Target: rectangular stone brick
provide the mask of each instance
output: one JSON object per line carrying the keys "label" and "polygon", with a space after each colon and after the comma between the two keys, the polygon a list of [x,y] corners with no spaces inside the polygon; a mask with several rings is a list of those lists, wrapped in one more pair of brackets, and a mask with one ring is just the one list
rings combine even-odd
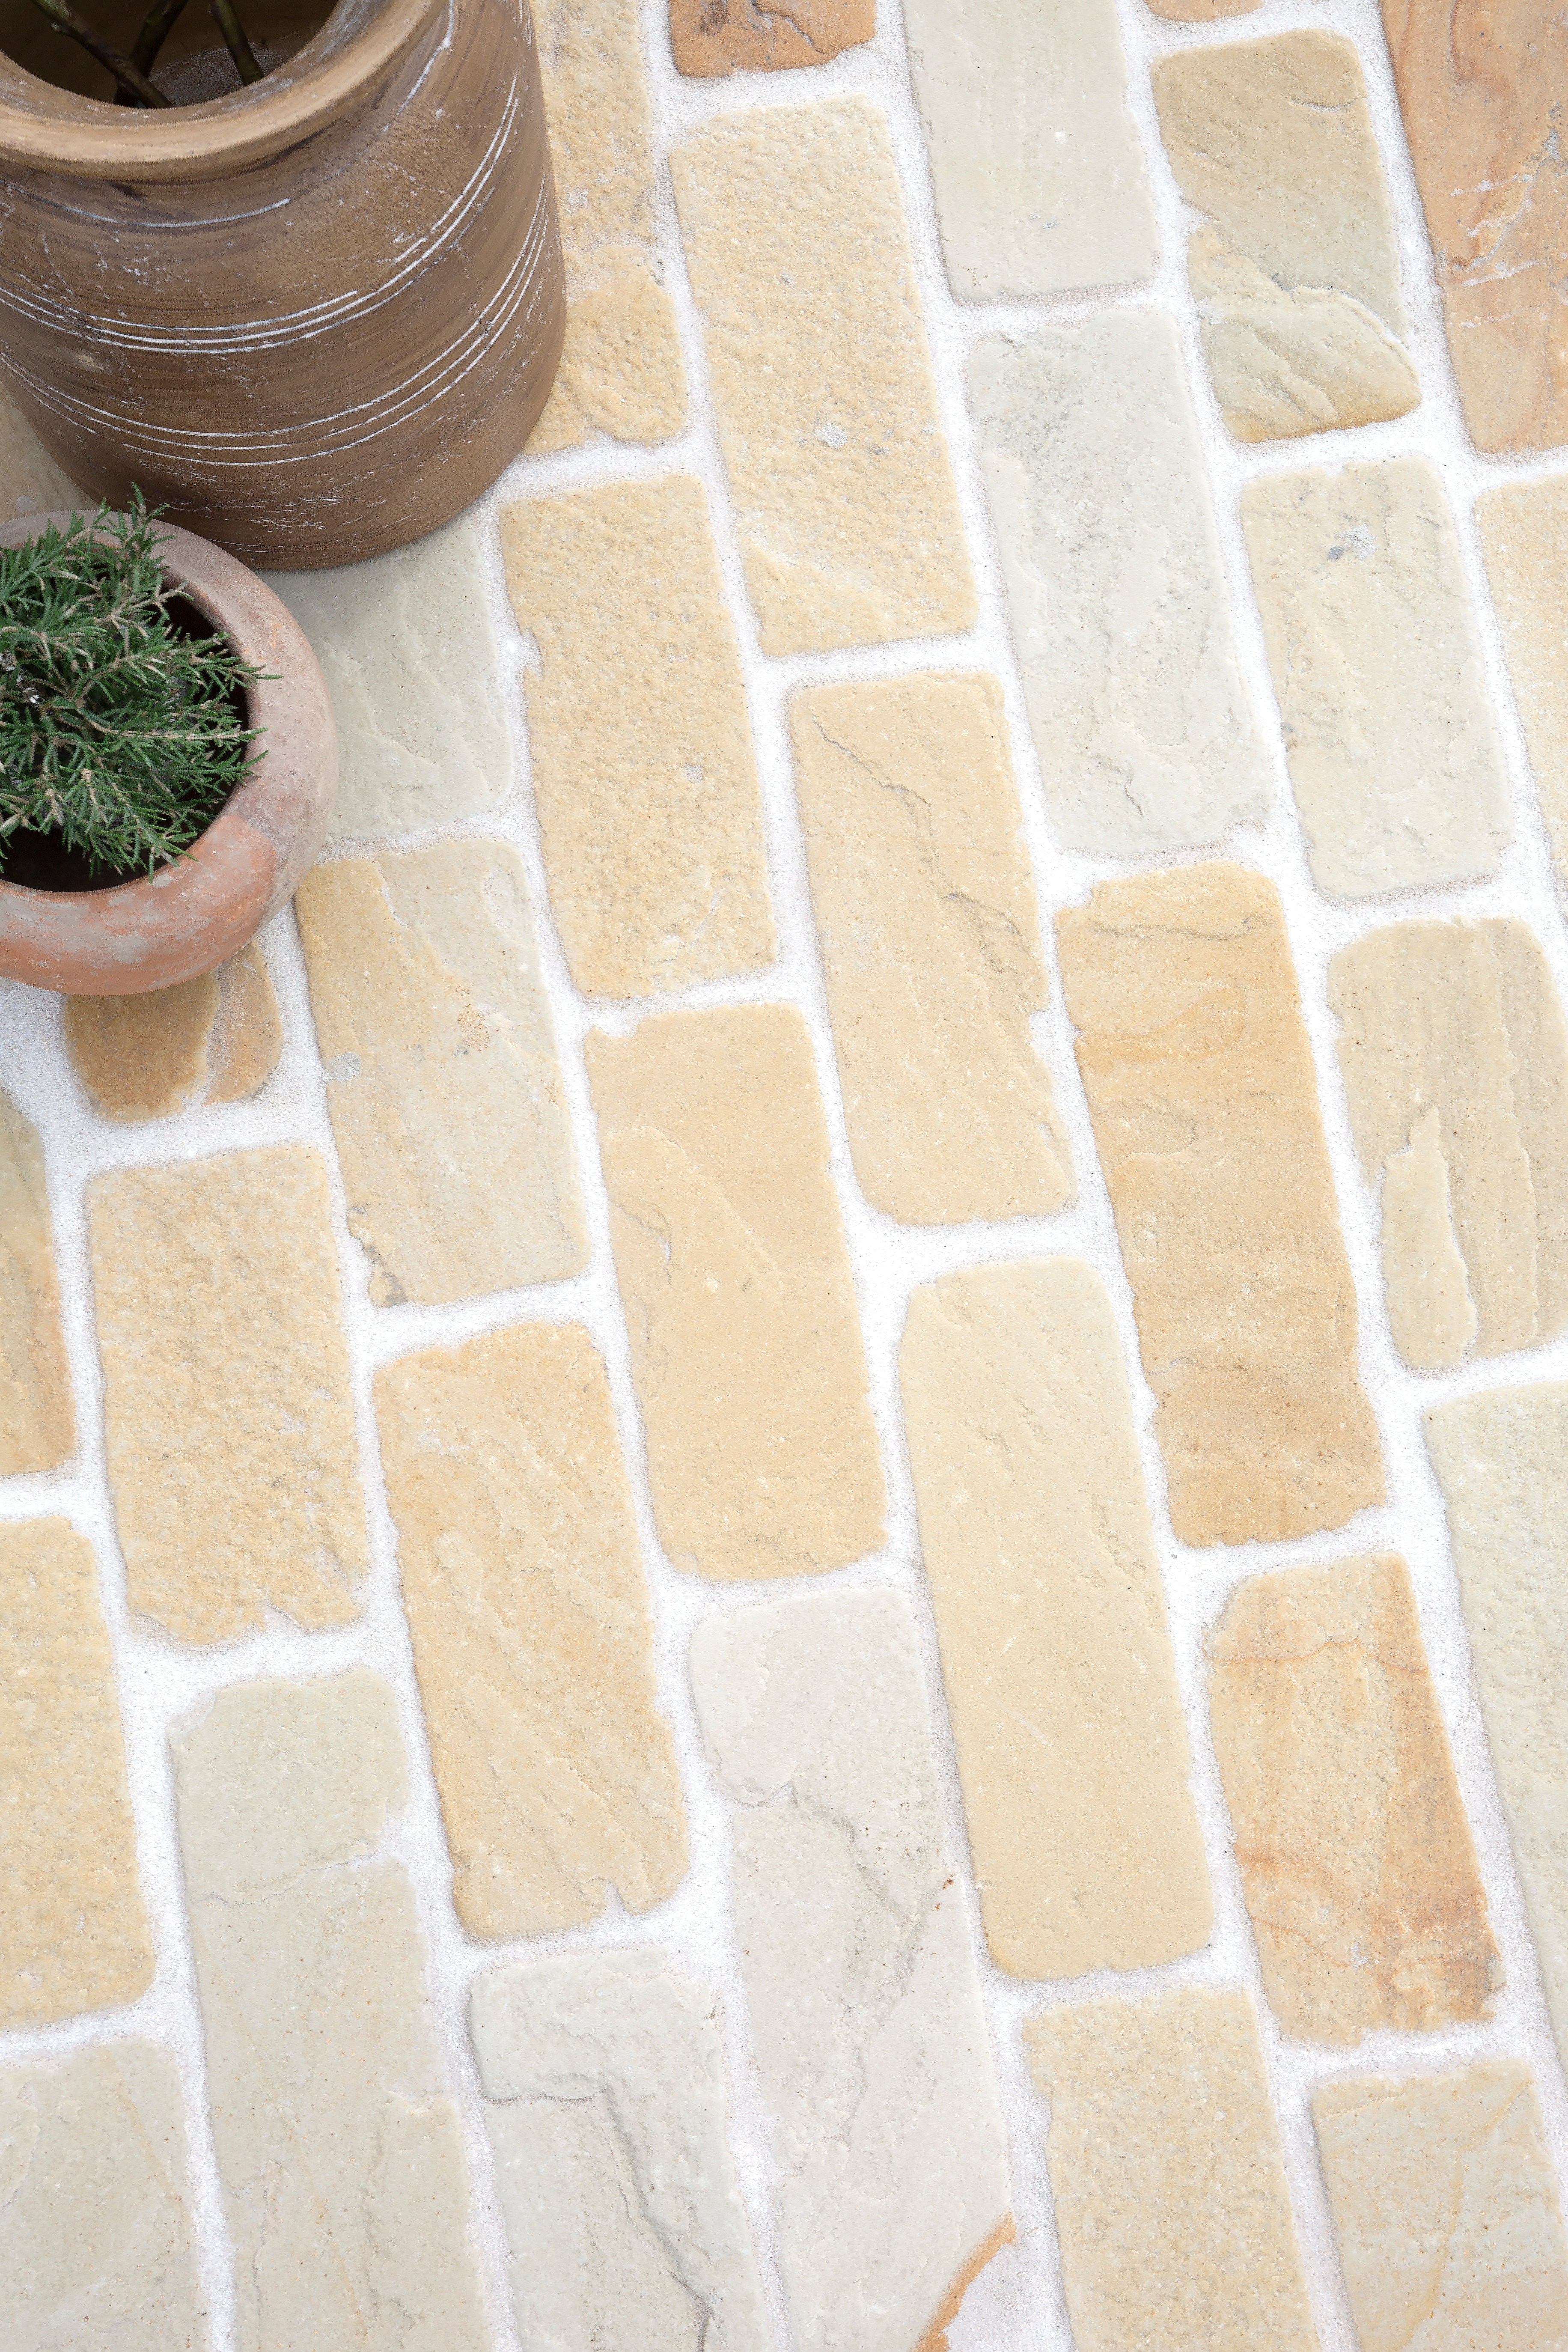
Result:
{"label": "rectangular stone brick", "polygon": [[1442,1488],[1479,1701],[1559,2050],[1568,2057],[1568,1385],[1553,1384],[1496,1390],[1434,1408],[1426,1417],[1426,1443]]}
{"label": "rectangular stone brick", "polygon": [[1407,1568],[1396,1555],[1377,1555],[1255,1577],[1240,1585],[1206,1638],[1211,1729],[1267,1995],[1285,2032],[1299,2039],[1352,2044],[1378,2028],[1425,2032],[1488,2016],[1503,1979],[1471,1836],[1429,1672]]}
{"label": "rectangular stone brick", "polygon": [[1244,488],[1240,508],[1280,714],[1293,788],[1314,877],[1323,891],[1344,899],[1491,877],[1511,833],[1511,804],[1453,520],[1436,470],[1426,459],[1400,458],[1330,473],[1314,469],[1264,476]]}
{"label": "rectangular stone brick", "polygon": [[1329,967],[1329,1002],[1341,1022],[1339,1055],[1358,1152],[1369,1185],[1381,1181],[1382,1257],[1390,1322],[1397,1346],[1412,1366],[1428,1370],[1539,1343],[1568,1326],[1568,1033],[1542,950],[1528,926],[1510,919],[1465,923],[1402,923],[1373,931],[1339,951]]}
{"label": "rectangular stone brick", "polygon": [[1338,34],[1305,29],[1234,45],[1190,47],[1158,58],[1152,74],[1162,133],[1180,191],[1206,219],[1188,241],[1188,274],[1217,401],[1231,433],[1246,443],[1352,426],[1402,415],[1420,404],[1419,380],[1404,341],[1406,331],[1393,224],[1359,57],[1352,40]]}
{"label": "rectangular stone brick", "polygon": [[778,952],[766,874],[759,791],[736,642],[723,598],[704,490],[689,476],[614,484],[502,509],[501,542],[516,618],[538,647],[538,665],[525,676],[533,778],[551,900],[574,982],[585,994],[628,998],[765,967]]}
{"label": "rectangular stone brick", "polygon": [[1279,1540],[1343,1523],[1385,1496],[1377,1425],[1358,1376],[1356,1303],[1324,1140],[1311,1056],[1278,893],[1268,879],[1232,865],[1160,871],[1096,886],[1088,904],[1058,916],[1063,987],[1133,1301],[1145,1373],[1159,1402],[1155,1426],[1167,1467],[1172,1525],[1184,1542]]}
{"label": "rectangular stone brick", "polygon": [[562,1957],[480,1974],[470,1990],[470,2025],[508,2237],[512,2300],[524,2352],[590,2345],[598,2352],[768,2352],[772,2338],[763,2313],[753,2252],[727,2144],[720,2025],[712,1992],[673,1969],[656,1949],[626,1948]]}
{"label": "rectangular stone brick", "polygon": [[0,2278],[5,2281],[0,2341],[5,2352],[198,2352],[208,2341],[195,2268],[180,2085],[167,2052],[145,2041],[121,2039],[106,2046],[81,2048],[59,2061],[0,2072]]}
{"label": "rectangular stone brick", "polygon": [[657,1704],[648,1603],[605,1366],[584,1328],[572,1325],[517,1327],[397,1360],[377,1374],[375,1395],[388,1498],[398,1532],[402,1588],[453,1865],[453,1901],[474,1936],[515,1937],[552,1933],[600,1916],[615,1891],[626,1911],[643,1912],[672,1893],[687,1867],[684,1814],[670,1733]]}
{"label": "rectangular stone brick", "polygon": [[377,1304],[434,1304],[568,1276],[587,1264],[587,1242],[552,1021],[538,964],[524,870],[516,850],[502,842],[460,838],[413,852],[319,865],[305,877],[295,902],[351,1227],[371,1263],[370,1295]]}
{"label": "rectangular stone brick", "polygon": [[1271,797],[1262,748],[1239,670],[1205,468],[1173,326],[1163,311],[1119,310],[1013,343],[999,336],[979,343],[969,363],[969,393],[999,546],[1012,630],[1053,828],[1065,845],[1091,855],[1130,856],[1216,841],[1234,825],[1261,822]]}
{"label": "rectangular stone brick", "polygon": [[1137,2003],[1110,1999],[1039,2011],[1025,2024],[1025,2042],[1036,2084],[1051,2105],[1047,2148],[1068,2306],[1077,2352],[1130,2352],[1133,2346],[1187,2352],[1318,2352],[1254,2011],[1244,1990],[1184,1989]]}
{"label": "rectangular stone brick", "polygon": [[1561,894],[1568,901],[1568,476],[1502,485],[1479,496],[1474,509],[1481,548]]}
{"label": "rectangular stone brick", "polygon": [[666,287],[656,218],[656,157],[638,0],[536,0],[531,12],[539,50],[567,289],[566,338],[555,386],[527,446],[530,457],[563,448],[605,435],[623,442],[657,442],[680,431],[687,419],[686,384],[674,305]]}
{"label": "rectangular stone brick", "polygon": [[1531,2074],[1518,2061],[1500,2059],[1455,2073],[1395,2081],[1372,2077],[1322,2086],[1310,2102],[1340,2257],[1362,2352],[1409,2352],[1415,2345],[1486,2347],[1491,2352],[1537,2352],[1568,2339],[1568,2248]]}
{"label": "rectangular stone brick", "polygon": [[262,1629],[272,1608],[310,1628],[349,1622],[360,1612],[357,1588],[366,1567],[365,1526],[326,1168],[309,1147],[279,1146],[102,1175],[88,1188],[93,1282],[104,1381],[107,1463],[131,1607],[184,1642],[217,1643]]}
{"label": "rectangular stone brick", "polygon": [[937,411],[897,171],[883,114],[855,96],[717,118],[671,152],[670,167],[694,292],[703,318],[708,369],[744,568],[764,652],[778,655],[967,631],[978,611],[954,483]]}
{"label": "rectangular stone brick", "polygon": [[216,971],[172,987],[134,995],[68,997],[64,1013],[65,1043],[74,1071],[97,1111],[116,1123],[143,1122],[206,1105],[242,1100],[259,1089],[278,1064],[284,1040],[281,1014],[267,964],[254,941]]}
{"label": "rectangular stone brick", "polygon": [[459,2125],[427,2014],[424,1948],[405,1867],[377,1851],[407,1790],[392,1693],[377,1676],[358,1669],[323,1680],[245,1683],[222,1692],[203,1717],[171,1738],[214,2137],[234,2252],[240,2352],[293,2352],[312,2345],[352,2352],[406,2352],[414,2346],[489,2352],[479,2299]]}
{"label": "rectangular stone brick", "polygon": [[51,1470],[61,1466],[74,1452],[76,1441],[74,1405],[63,1333],[44,1155],[37,1131],[0,1091],[0,1476]]}
{"label": "rectangular stone brick", "polygon": [[0,2029],[24,2027],[135,2000],[153,1981],[153,1951],[140,1882],[112,1653],[103,1619],[93,1547],[62,1517],[0,1522]]}
{"label": "rectangular stone brick", "polygon": [[998,1964],[1018,1977],[1069,1977],[1100,1968],[1153,1967],[1204,1946],[1213,1927],[1207,1868],[1188,1780],[1190,1757],[1124,1373],[1108,1302],[1096,1275],[1077,1260],[1058,1259],[971,1269],[914,1290],[899,1360],[924,1563],[931,1589],[972,1853],[988,1943]]}
{"label": "rectangular stone brick", "polygon": [[971,1941],[947,1857],[912,1617],[901,1594],[877,1588],[794,1599],[705,1620],[691,1641],[692,1685],[704,1741],[721,1787],[732,1800],[732,1896],[762,2096],[772,2124],[784,2293],[794,2340],[815,2352],[934,2352],[973,2279],[1014,2232],[1003,2132]]}
{"label": "rectangular stone brick", "polygon": [[1142,148],[1126,100],[1127,77],[1113,0],[1079,0],[1068,11],[1042,10],[1034,0],[903,0],[910,64],[932,174],[939,227],[950,285],[961,300],[1014,300],[1103,286],[1148,283],[1158,261],[1158,238]]}
{"label": "rectangular stone brick", "polygon": [[876,1208],[908,1223],[946,1223],[1054,1213],[1072,1197],[1070,1152],[1029,1024],[1048,1001],[1033,879],[1023,842],[999,684],[990,677],[915,675],[904,678],[815,688],[795,697],[790,712],[797,784],[852,1157],[862,1191]]}
{"label": "rectangular stone brick", "polygon": [[785,0],[783,6],[774,0],[669,0],[669,29],[675,62],[681,74],[699,79],[723,76],[739,69],[773,71],[826,63],[846,49],[869,41],[876,32],[876,0]]}
{"label": "rectangular stone brick", "polygon": [[808,1034],[793,1006],[755,1004],[653,1017],[626,1039],[592,1033],[586,1043],[617,1273],[647,1444],[654,1511],[662,1545],[674,1564],[720,1580],[814,1572],[843,1566],[881,1545],[885,1496],[857,1308]]}

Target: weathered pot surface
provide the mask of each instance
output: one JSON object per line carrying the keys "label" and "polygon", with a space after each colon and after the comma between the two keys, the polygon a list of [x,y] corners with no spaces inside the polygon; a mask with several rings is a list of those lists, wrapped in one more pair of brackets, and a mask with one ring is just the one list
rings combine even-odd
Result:
{"label": "weathered pot surface", "polygon": [[[223,551],[178,528],[160,522],[165,574],[264,676],[248,689],[252,723],[263,730],[244,777],[210,826],[180,859],[147,877],[99,890],[61,892],[31,888],[0,879],[0,975],[70,994],[121,995],[161,990],[213,970],[239,950],[289,898],[320,846],[335,799],[338,767],[336,730],[324,681],[310,644],[286,607],[259,579]],[[28,517],[0,527],[0,546],[21,545],[52,521],[65,527],[68,513]]]}

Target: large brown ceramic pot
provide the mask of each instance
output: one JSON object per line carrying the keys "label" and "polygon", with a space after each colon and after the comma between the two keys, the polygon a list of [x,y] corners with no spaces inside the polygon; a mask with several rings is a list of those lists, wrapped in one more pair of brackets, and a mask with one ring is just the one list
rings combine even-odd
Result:
{"label": "large brown ceramic pot", "polygon": [[[25,0],[0,2],[0,373],[54,457],[93,497],[124,505],[133,485],[171,517],[255,564],[295,568],[358,560],[424,535],[470,502],[518,453],[549,394],[564,324],[563,275],[536,50],[526,0],[240,0],[267,77],[237,88],[205,0],[190,0],[153,73],[168,95],[200,99],[155,110],[113,105],[110,78]],[[149,0],[79,0],[80,13],[122,51],[130,49]]]}
{"label": "large brown ceramic pot", "polygon": [[[164,574],[263,676],[248,688],[250,723],[262,730],[242,782],[185,856],[149,876],[99,890],[34,889],[0,878],[0,975],[69,994],[123,995],[160,990],[213,970],[240,950],[290,897],[321,845],[335,799],[338,762],[335,727],[324,681],[310,646],[289,611],[268,587],[222,549],[162,523]],[[0,525],[0,546],[20,544],[53,521],[64,527],[70,517],[58,512]]]}

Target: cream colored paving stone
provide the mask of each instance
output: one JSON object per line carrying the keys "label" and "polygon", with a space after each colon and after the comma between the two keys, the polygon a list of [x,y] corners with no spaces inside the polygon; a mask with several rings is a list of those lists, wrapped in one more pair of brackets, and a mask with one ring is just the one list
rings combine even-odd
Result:
{"label": "cream colored paving stone", "polygon": [[826,63],[846,49],[869,41],[876,32],[876,0],[669,0],[669,29],[675,62],[681,74],[698,78],[723,76],[738,69],[773,71]]}
{"label": "cream colored paving stone", "polygon": [[93,1285],[104,1379],[107,1465],[131,1607],[184,1642],[219,1643],[261,1630],[273,1609],[310,1628],[346,1623],[358,1615],[367,1543],[326,1166],[312,1149],[285,1145],[103,1174],[88,1187]]}
{"label": "cream colored paving stone", "polygon": [[1397,2080],[1365,2078],[1321,2086],[1310,2101],[1340,2258],[1362,2352],[1540,2352],[1568,2340],[1568,2249],[1531,2073],[1518,2061],[1500,2059],[1454,2073]]}
{"label": "cream colored paving stone", "polygon": [[899,1359],[925,1570],[930,1579],[973,1864],[988,1942],[998,1964],[1018,1977],[1056,1978],[1159,1964],[1203,1947],[1213,1927],[1208,1874],[1188,1780],[1190,1759],[1125,1377],[1109,1306],[1098,1276],[1079,1261],[1056,1259],[967,1270],[914,1290]]}
{"label": "cream colored paving stone", "polygon": [[881,1545],[885,1492],[842,1220],[828,1169],[828,1141],[807,1031],[793,1005],[756,1004],[655,1016],[625,1039],[590,1032],[586,1046],[619,1284],[647,1439],[654,1511],[662,1546],[675,1565],[721,1580],[816,1572],[844,1566]]}
{"label": "cream colored paving stone", "polygon": [[40,513],[93,506],[48,454],[9,393],[0,385],[0,520]]}
{"label": "cream colored paving stone", "polygon": [[1560,894],[1568,901],[1568,474],[1537,481],[1506,484],[1481,494],[1473,509],[1541,808],[1550,840]]}
{"label": "cream colored paving stone", "polygon": [[375,1397],[389,1502],[397,1528],[403,1593],[453,1865],[453,1903],[473,1936],[518,1937],[555,1932],[601,1916],[614,1892],[626,1910],[641,1913],[673,1892],[687,1867],[684,1814],[670,1732],[657,1705],[648,1602],[605,1367],[585,1329],[573,1325],[517,1327],[397,1360],[377,1373]]}
{"label": "cream colored paving stone", "polygon": [[479,520],[469,512],[413,544],[353,565],[260,575],[294,614],[312,644],[325,677],[337,725],[340,761],[338,801],[328,842],[405,835],[448,824],[498,806],[513,789],[513,755],[501,706],[502,660],[491,618]]}
{"label": "cream colored paving stone", "polygon": [[334,861],[307,874],[295,902],[351,1228],[371,1260],[370,1294],[375,1304],[437,1304],[572,1276],[588,1263],[586,1235],[554,1030],[541,976],[521,859],[506,843],[462,838],[407,853]]}
{"label": "cream colored paving stone", "polygon": [[1057,917],[1064,992],[1134,1306],[1144,1370],[1158,1402],[1155,1428],[1168,1472],[1172,1526],[1188,1544],[1279,1539],[1336,1527],[1385,1497],[1379,1434],[1358,1373],[1356,1297],[1342,1235],[1310,1047],[1278,892],[1271,881],[1236,866],[1210,864],[1098,884],[1088,903]]}
{"label": "cream colored paving stone", "polygon": [[967,631],[978,610],[952,469],[938,415],[900,192],[885,116],[864,99],[853,95],[795,108],[720,116],[671,152],[670,167],[695,297],[703,318],[708,369],[742,560],[764,653],[782,655]]}
{"label": "cream colored paving stone", "polygon": [[501,543],[517,622],[534,639],[539,660],[525,678],[533,777],[551,901],[574,983],[584,993],[626,999],[766,967],[778,952],[766,874],[759,789],[734,632],[724,602],[705,493],[694,478],[678,475],[528,500],[501,509]]}
{"label": "cream colored paving stone", "polygon": [[530,457],[569,447],[602,433],[622,442],[656,442],[680,431],[687,420],[687,396],[677,321],[658,244],[655,202],[656,156],[637,0],[537,0],[532,14],[540,57],[567,287],[566,338],[555,386],[527,446]]}
{"label": "cream colored paving stone", "polygon": [[64,1339],[43,1149],[37,1131],[5,1093],[0,1091],[0,1475],[53,1470],[68,1461],[76,1445],[75,1412]]}
{"label": "cream colored paving stone", "polygon": [[1338,952],[1329,967],[1329,1003],[1341,1023],[1339,1055],[1358,1152],[1369,1185],[1383,1172],[1383,1264],[1391,1324],[1400,1351],[1416,1370],[1447,1369],[1471,1349],[1481,1358],[1539,1343],[1568,1327],[1568,1031],[1541,946],[1526,924],[1504,918],[1477,922],[1398,924],[1369,933]]}
{"label": "cream colored paving stone", "polygon": [[1323,891],[1344,900],[1494,875],[1511,830],[1510,800],[1453,520],[1436,470],[1425,459],[1400,458],[1330,473],[1313,469],[1262,476],[1242,490],[1241,511],[1297,801],[1314,877]]}
{"label": "cream colored paving stone", "polygon": [[1024,2026],[1025,2044],[1037,2087],[1051,2104],[1047,2151],[1075,2352],[1318,2352],[1252,2000],[1242,1990],[1193,1988],[1135,2002],[1107,1999],[1037,2011]]}
{"label": "cream colored paving stone", "polygon": [[705,1620],[691,1640],[692,1685],[705,1745],[721,1787],[732,1800],[732,1896],[761,2093],[771,2123],[784,2294],[796,2352],[936,2352],[972,2279],[1014,2233],[1004,2136],[969,1933],[943,1845],[940,1802],[912,1615],[901,1594],[876,1588],[792,1599]]}
{"label": "cream colored paving stone", "polygon": [[153,1981],[153,1951],[139,1876],[112,1653],[102,1614],[94,1549],[63,1517],[0,1523],[0,2029],[26,2027],[135,2000]]}
{"label": "cream colored paving stone", "polygon": [[234,2252],[239,2352],[489,2352],[479,2300],[460,2127],[428,2015],[424,1948],[405,1868],[381,1852],[388,1814],[406,1801],[405,1773],[392,1692],[376,1675],[356,1669],[327,1679],[249,1682],[221,1692],[204,1717],[171,1736],[192,1940],[204,2027],[210,2114]]}
{"label": "cream colored paving stone", "polygon": [[168,2052],[145,2041],[126,2039],[75,2051],[59,2062],[5,2069],[0,2082],[0,2352],[203,2352],[209,2340],[195,2271],[187,2183],[184,2114],[178,2077]]}
{"label": "cream colored paving stone", "polygon": [[1378,2028],[1425,2032],[1488,2016],[1503,1979],[1471,1835],[1429,1672],[1407,1566],[1388,1553],[1258,1576],[1241,1583],[1206,1640],[1211,1729],[1267,1996],[1285,2032],[1299,2039],[1352,2045]]}
{"label": "cream colored paving stone", "polygon": [[1173,322],[1161,311],[1107,311],[1081,326],[1049,328],[1018,344],[997,336],[978,344],[969,364],[969,391],[1047,810],[1062,844],[1094,856],[1132,856],[1215,841],[1235,825],[1261,822],[1270,800],[1265,760],[1237,662],[1205,468]]}
{"label": "cream colored paving stone", "polygon": [[1182,194],[1207,219],[1188,243],[1188,273],[1216,397],[1231,433],[1248,443],[1365,424],[1404,415],[1420,403],[1419,379],[1403,342],[1406,329],[1388,199],[1356,48],[1343,36],[1308,28],[1258,41],[1182,49],[1156,60],[1152,76],[1163,137]]}
{"label": "cream colored paving stone", "polygon": [[258,1090],[276,1066],[285,1041],[281,1015],[267,964],[254,941],[216,971],[171,988],[122,997],[68,997],[63,1020],[67,1049],[79,1079],[97,1111],[118,1123],[146,1121],[197,1107],[242,1100]]}
{"label": "cream colored paving stone", "polygon": [[768,2352],[772,2338],[764,2317],[753,2252],[728,2147],[720,2027],[713,1993],[671,1968],[658,1949],[634,1948],[556,1958],[481,1973],[472,1986],[468,2014],[509,2242],[511,2295],[523,2352],[592,2346],[595,2352]]}
{"label": "cream colored paving stone", "polygon": [[1011,300],[1102,286],[1148,283],[1158,261],[1158,237],[1141,143],[1126,102],[1127,77],[1113,0],[1082,0],[1067,11],[1041,10],[1033,0],[903,0],[911,71],[932,173],[938,220],[949,282],[961,300]]}
{"label": "cream colored paving stone", "polygon": [[1072,1197],[1071,1153],[1029,1025],[1048,1000],[1033,880],[1022,838],[1000,687],[993,677],[916,675],[900,679],[821,687],[796,695],[790,708],[795,771],[851,1150],[861,1188],[873,1205],[906,1223],[942,1223],[1054,1213]]}

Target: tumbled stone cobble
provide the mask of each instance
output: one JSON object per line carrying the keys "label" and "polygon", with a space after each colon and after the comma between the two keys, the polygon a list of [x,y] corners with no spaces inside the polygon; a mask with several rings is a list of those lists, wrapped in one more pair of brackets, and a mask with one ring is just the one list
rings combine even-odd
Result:
{"label": "tumbled stone cobble", "polygon": [[1475,519],[1540,805],[1552,847],[1560,892],[1568,901],[1568,667],[1563,614],[1568,606],[1568,478],[1559,476],[1536,481],[1505,484],[1486,491],[1475,503]]}
{"label": "tumbled stone cobble", "polygon": [[164,990],[124,997],[72,997],[65,1004],[65,1040],[72,1066],[95,1109],[116,1123],[133,1123],[165,1117],[185,1109],[246,1099],[258,1090],[276,1067],[284,1043],[281,1015],[270,975],[258,948],[254,943],[211,973]]}
{"label": "tumbled stone cobble", "polygon": [[681,74],[700,78],[721,77],[739,69],[771,71],[824,64],[841,52],[870,39],[875,33],[877,0],[669,0],[669,31],[675,62]]}
{"label": "tumbled stone cobble", "polygon": [[42,1145],[37,1130],[5,1093],[0,1091],[0,1475],[53,1470],[66,1462],[76,1447],[76,1418],[62,1328],[52,1222]]}

